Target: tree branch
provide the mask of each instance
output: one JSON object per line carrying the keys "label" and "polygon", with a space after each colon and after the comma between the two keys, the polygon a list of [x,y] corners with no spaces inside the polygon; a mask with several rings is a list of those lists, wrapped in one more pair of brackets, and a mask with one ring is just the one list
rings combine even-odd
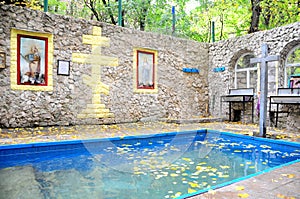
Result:
{"label": "tree branch", "polygon": [[97,21],[100,21],[99,15],[98,12],[97,12],[95,7],[96,1],[92,0],[84,0],[85,4],[92,12],[95,17],[96,17]]}
{"label": "tree branch", "polygon": [[108,0],[108,4],[106,1],[107,0],[102,0],[103,3],[108,10],[109,14],[112,24],[116,25],[117,24],[115,20],[110,6],[109,1],[110,0]]}

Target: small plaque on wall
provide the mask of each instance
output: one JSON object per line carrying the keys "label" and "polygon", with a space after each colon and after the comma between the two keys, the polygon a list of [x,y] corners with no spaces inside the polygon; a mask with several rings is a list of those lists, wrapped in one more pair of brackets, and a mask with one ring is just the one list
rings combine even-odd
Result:
{"label": "small plaque on wall", "polygon": [[0,68],[5,68],[6,62],[6,56],[5,52],[0,52]]}
{"label": "small plaque on wall", "polygon": [[60,60],[58,60],[57,73],[58,75],[62,75],[69,76],[70,74],[70,61]]}

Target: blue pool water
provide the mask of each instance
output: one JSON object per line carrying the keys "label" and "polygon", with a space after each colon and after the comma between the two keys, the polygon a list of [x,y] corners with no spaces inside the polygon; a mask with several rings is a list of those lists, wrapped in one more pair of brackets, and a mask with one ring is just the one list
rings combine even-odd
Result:
{"label": "blue pool water", "polygon": [[164,133],[155,135],[133,136],[105,139],[73,141],[27,144],[0,146],[0,198],[53,198],[83,198],[124,199],[147,198],[151,199],[172,198],[183,198],[200,193],[208,189],[220,186],[260,173],[290,162],[300,160],[300,144],[233,134],[208,130]]}

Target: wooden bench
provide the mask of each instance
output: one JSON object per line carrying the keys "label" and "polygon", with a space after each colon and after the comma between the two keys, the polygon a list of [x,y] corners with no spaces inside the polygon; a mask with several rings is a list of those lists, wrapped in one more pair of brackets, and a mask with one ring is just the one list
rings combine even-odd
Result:
{"label": "wooden bench", "polygon": [[[273,96],[270,96],[269,99],[269,116],[271,120],[271,116],[272,112],[275,112],[276,117],[275,122],[275,127],[277,127],[278,121],[278,113],[280,113],[279,109],[279,105],[295,105],[299,106],[300,104],[300,88],[278,88],[278,94]],[[276,105],[276,110],[274,111],[272,111],[272,106],[273,104]]]}
{"label": "wooden bench", "polygon": [[254,88],[243,88],[241,89],[230,89],[228,95],[221,96],[221,110],[222,108],[222,103],[225,102],[229,103],[229,121],[231,121],[231,114],[232,104],[235,103],[242,103],[243,107],[243,116],[245,112],[245,104],[247,103],[251,103],[252,107],[252,122],[253,124],[254,108]]}

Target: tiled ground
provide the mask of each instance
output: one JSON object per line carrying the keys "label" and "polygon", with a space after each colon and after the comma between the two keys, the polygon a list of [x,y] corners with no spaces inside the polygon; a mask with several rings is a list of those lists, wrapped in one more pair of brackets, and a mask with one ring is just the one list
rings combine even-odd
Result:
{"label": "tiled ground", "polygon": [[[199,121],[189,121],[189,122],[179,121],[181,124],[161,122],[137,123],[132,123],[113,125],[90,125],[82,126],[60,127],[47,127],[25,128],[0,129],[0,145],[23,143],[42,142],[47,142],[64,140],[85,139],[134,135],[149,134],[176,131],[192,130],[204,128],[250,135],[257,134],[259,127],[253,124],[232,123],[224,122],[219,122],[199,123]],[[225,198],[248,198],[259,199],[286,198],[284,199],[300,198],[300,163],[296,163],[246,180],[200,195],[193,197],[193,199],[210,199],[214,198],[218,199]],[[285,129],[280,129],[268,128],[268,132],[267,137],[274,139],[282,139],[296,142],[300,142],[300,132],[290,132]]]}
{"label": "tiled ground", "polygon": [[[147,123],[129,123],[114,125],[87,125],[64,127],[61,126],[26,128],[22,128],[0,129],[0,145],[7,144],[27,143],[38,142],[47,142],[63,140],[85,139],[109,137],[132,135],[147,134],[177,131],[201,129],[211,129],[250,135],[257,134],[259,131],[259,127],[255,124],[230,123],[226,122],[217,122],[201,123],[197,122],[191,123],[181,123],[181,124],[161,122],[151,122]],[[292,141],[300,142],[300,132],[292,132],[282,129],[268,128],[267,132],[267,136],[276,139],[282,139]],[[193,122],[190,119],[189,122]]]}
{"label": "tiled ground", "polygon": [[272,172],[265,173],[239,182],[198,196],[193,197],[190,199],[210,199],[214,198],[219,199],[233,199],[238,198],[261,199],[274,199],[278,198],[291,199],[300,198],[300,162],[288,166],[273,170]]}

